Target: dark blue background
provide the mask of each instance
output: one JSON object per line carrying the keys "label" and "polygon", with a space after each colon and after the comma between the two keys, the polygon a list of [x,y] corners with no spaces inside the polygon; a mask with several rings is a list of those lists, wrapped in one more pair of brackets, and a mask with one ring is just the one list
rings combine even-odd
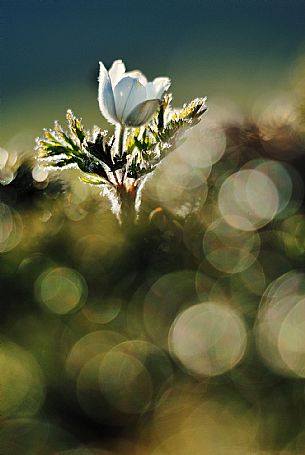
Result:
{"label": "dark blue background", "polygon": [[[287,80],[291,66],[304,49],[305,29],[305,2],[301,0],[255,0],[193,0],[187,1],[135,0],[131,1],[115,0],[1,0],[1,91],[3,120],[7,122],[8,132],[13,121],[21,128],[23,123],[29,127],[29,118],[21,118],[18,109],[28,103],[28,112],[35,124],[38,111],[45,120],[50,118],[37,107],[45,96],[50,98],[47,103],[50,114],[58,111],[67,104],[82,108],[81,93],[86,93],[86,99],[93,105],[96,98],[98,60],[102,60],[108,67],[115,58],[124,58],[129,69],[140,68],[150,79],[159,75],[169,75],[173,80],[172,88],[179,103],[186,98],[198,95],[225,95],[233,99],[249,98],[251,102],[261,89],[269,90]],[[64,90],[70,86],[73,96]],[[98,112],[94,103],[94,117]],[[58,94],[67,93],[66,97]]]}

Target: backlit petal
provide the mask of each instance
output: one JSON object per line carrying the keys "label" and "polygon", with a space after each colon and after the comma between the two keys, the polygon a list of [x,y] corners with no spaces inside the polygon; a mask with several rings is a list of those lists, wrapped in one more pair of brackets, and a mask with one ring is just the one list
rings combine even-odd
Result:
{"label": "backlit petal", "polygon": [[114,90],[115,104],[116,108],[117,116],[122,123],[125,123],[125,120],[134,107],[146,99],[146,91],[142,84],[135,78],[127,76],[119,81]]}
{"label": "backlit petal", "polygon": [[158,99],[162,99],[164,93],[169,87],[171,83],[170,79],[166,77],[157,77],[159,78],[155,78],[153,82],[149,82],[146,87],[147,93],[147,99],[154,99],[154,98]]}
{"label": "backlit petal", "polygon": [[114,61],[109,71],[109,75],[112,85],[113,89],[115,87],[120,80],[124,75],[126,70],[125,65],[122,61],[123,60],[117,60],[115,61]]}
{"label": "backlit petal", "polygon": [[137,70],[132,70],[134,71],[127,72],[126,75],[136,79],[144,86],[146,86],[147,82],[147,80],[145,76],[141,71]]}
{"label": "backlit petal", "polygon": [[117,123],[118,121],[115,108],[114,96],[111,81],[108,72],[102,62],[99,62],[100,65],[99,82],[98,101],[101,112],[106,119],[111,123]]}
{"label": "backlit petal", "polygon": [[125,125],[132,127],[137,127],[142,125],[146,123],[158,109],[160,105],[160,100],[155,99],[153,100],[147,100],[137,105],[129,114],[125,120]]}

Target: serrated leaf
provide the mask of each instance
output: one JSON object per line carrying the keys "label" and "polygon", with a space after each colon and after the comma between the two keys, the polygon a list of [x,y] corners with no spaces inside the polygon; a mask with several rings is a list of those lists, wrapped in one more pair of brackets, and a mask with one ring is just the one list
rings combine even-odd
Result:
{"label": "serrated leaf", "polygon": [[79,140],[80,144],[82,144],[86,137],[86,136],[81,120],[74,116],[73,112],[70,110],[68,110],[66,116],[71,134],[73,135]]}
{"label": "serrated leaf", "polygon": [[41,151],[39,154],[39,156],[52,157],[50,156],[65,155],[70,156],[71,154],[71,150],[66,147],[64,147],[60,145],[56,145],[44,144],[42,148],[40,149]]}

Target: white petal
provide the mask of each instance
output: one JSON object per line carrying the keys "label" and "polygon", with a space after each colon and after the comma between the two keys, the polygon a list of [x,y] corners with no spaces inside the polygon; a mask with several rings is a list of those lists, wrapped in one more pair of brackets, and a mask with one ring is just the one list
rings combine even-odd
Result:
{"label": "white petal", "polygon": [[155,99],[153,100],[147,100],[137,105],[129,114],[125,120],[125,123],[127,126],[136,127],[140,126],[146,123],[152,116],[156,112],[160,105],[160,99]]}
{"label": "white petal", "polygon": [[126,75],[136,79],[144,86],[146,86],[147,82],[147,80],[145,76],[141,71],[137,70],[132,70],[134,71],[127,72]]}
{"label": "white petal", "polygon": [[154,98],[158,99],[162,99],[164,93],[169,87],[171,83],[170,79],[166,77],[157,77],[159,78],[155,78],[153,82],[149,82],[146,87],[147,93],[147,99],[154,99]]}
{"label": "white petal", "polygon": [[115,104],[116,108],[117,116],[121,123],[125,123],[125,120],[136,105],[140,103],[146,99],[146,89],[137,79],[132,77],[127,76],[119,81],[114,90]]}
{"label": "white petal", "polygon": [[113,92],[110,78],[108,72],[102,62],[99,62],[100,66],[99,81],[99,86],[98,97],[99,105],[101,112],[106,119],[111,123],[117,123],[118,121],[115,108],[114,96]]}
{"label": "white petal", "polygon": [[120,79],[124,76],[126,69],[124,63],[121,61],[123,60],[115,60],[112,65],[109,71],[109,75],[112,85],[113,89],[116,86]]}

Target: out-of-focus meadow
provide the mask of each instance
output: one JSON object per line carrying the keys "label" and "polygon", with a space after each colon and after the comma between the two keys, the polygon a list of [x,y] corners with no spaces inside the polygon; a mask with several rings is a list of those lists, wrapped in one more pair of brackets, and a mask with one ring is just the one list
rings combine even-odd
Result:
{"label": "out-of-focus meadow", "polygon": [[[0,265],[1,275],[0,370],[0,455],[270,455],[304,454],[305,448],[305,223],[304,200],[305,168],[305,116],[304,1],[276,1],[156,2],[90,1],[2,1],[2,51],[0,181]],[[49,172],[34,162],[34,140],[44,127],[51,127],[54,119],[62,120],[68,107],[83,118],[86,128],[95,123],[107,127],[97,108],[97,62],[102,59],[108,67],[115,58],[124,58],[129,70],[137,66],[151,79],[159,74],[172,77],[173,104],[178,106],[196,96],[208,95],[208,112],[199,124],[188,132],[183,143],[169,155],[144,188],[137,227],[123,231],[98,188],[81,182],[78,171]]]}

